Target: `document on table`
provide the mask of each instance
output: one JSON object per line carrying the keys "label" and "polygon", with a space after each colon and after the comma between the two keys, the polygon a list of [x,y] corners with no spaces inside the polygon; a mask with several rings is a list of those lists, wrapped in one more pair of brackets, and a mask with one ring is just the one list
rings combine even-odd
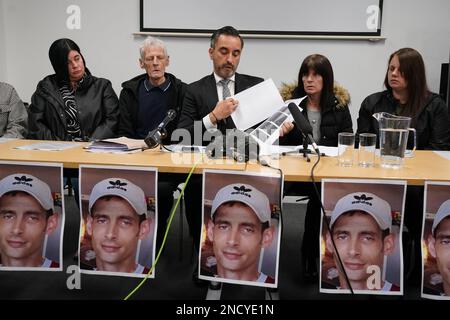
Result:
{"label": "document on table", "polygon": [[85,149],[89,149],[89,151],[95,152],[116,151],[125,152],[132,151],[136,150],[141,151],[147,147],[143,139],[132,139],[124,137],[114,138],[100,140],[91,142]]}
{"label": "document on table", "polygon": [[[294,146],[290,146],[270,145],[264,144],[266,145],[261,146],[260,152],[260,156],[275,155],[302,155],[299,151],[303,147],[300,145]],[[338,148],[336,147],[318,146],[318,147],[320,152],[326,156],[335,157],[338,155]],[[308,148],[313,156],[316,153],[312,146],[308,144]]]}
{"label": "document on table", "polygon": [[163,148],[162,151],[169,152],[176,152],[195,153],[205,153],[206,151],[206,147],[204,146],[189,145],[173,144],[172,145],[168,145]]}
{"label": "document on table", "polygon": [[94,148],[90,148],[88,149],[84,149],[88,152],[95,153],[104,153],[123,154],[127,154],[138,153],[143,151],[141,148],[137,149],[125,150],[110,148],[104,149]]}
{"label": "document on table", "polygon": [[17,138],[8,138],[0,137],[0,143],[3,143],[14,140],[17,140]]}
{"label": "document on table", "polygon": [[232,118],[237,128],[243,131],[266,119],[276,112],[279,108],[285,104],[279,92],[272,79],[268,79],[250,88],[236,94],[232,97],[239,101],[239,104],[235,111],[231,115]]}
{"label": "document on table", "polygon": [[80,145],[79,143],[75,142],[38,142],[40,143],[35,143],[27,145],[15,147],[16,149],[25,150],[32,150],[51,151],[60,151],[72,148],[79,147]]}
{"label": "document on table", "polygon": [[434,151],[435,153],[444,158],[448,160],[450,160],[450,151]]}

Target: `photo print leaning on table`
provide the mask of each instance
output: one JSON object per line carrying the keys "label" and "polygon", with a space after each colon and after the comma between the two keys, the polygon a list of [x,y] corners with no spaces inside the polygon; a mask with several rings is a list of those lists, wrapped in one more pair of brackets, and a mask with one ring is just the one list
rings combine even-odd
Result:
{"label": "photo print leaning on table", "polygon": [[[320,242],[321,254],[321,279],[320,292],[333,293],[350,293],[352,288],[354,293],[368,294],[401,295],[403,291],[403,276],[402,245],[401,236],[404,202],[406,190],[406,181],[401,181],[326,179],[322,181],[322,198],[330,231],[322,216],[322,234]],[[340,266],[338,254],[344,266]]]}
{"label": "photo print leaning on table", "polygon": [[62,194],[62,165],[42,164],[43,163],[0,162],[0,270],[52,271],[62,271],[62,248],[64,220],[64,210]]}
{"label": "photo print leaning on table", "polygon": [[200,246],[199,269],[199,278],[212,281],[267,287],[277,287],[278,266],[281,228],[281,209],[282,179],[278,174],[268,175],[245,174],[235,171],[205,170],[203,178],[203,230]]}
{"label": "photo print leaning on table", "polygon": [[431,182],[427,181],[425,185],[424,210],[422,240],[422,297],[437,300],[450,300],[450,183],[446,182]]}
{"label": "photo print leaning on table", "polygon": [[[156,198],[157,172],[154,168],[81,166],[80,171],[81,201],[80,205],[82,217],[80,252],[80,268],[83,273],[139,277],[145,277],[150,271],[154,261],[156,229],[157,225]],[[154,277],[154,269],[149,276]]]}

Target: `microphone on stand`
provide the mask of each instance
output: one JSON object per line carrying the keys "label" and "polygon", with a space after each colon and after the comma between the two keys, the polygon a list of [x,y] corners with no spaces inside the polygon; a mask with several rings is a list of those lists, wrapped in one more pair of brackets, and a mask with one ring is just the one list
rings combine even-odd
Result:
{"label": "microphone on stand", "polygon": [[300,111],[299,107],[294,103],[292,101],[288,106],[288,108],[295,122],[303,137],[304,142],[309,140],[316,153],[319,154],[319,150],[317,145],[315,141],[312,136],[312,132],[313,130],[311,125],[309,122]]}
{"label": "microphone on stand", "polygon": [[154,148],[160,144],[163,139],[167,136],[167,132],[165,128],[176,116],[176,111],[172,109],[168,110],[168,111],[166,116],[158,126],[154,129],[149,132],[147,136],[144,140],[147,145],[150,149]]}

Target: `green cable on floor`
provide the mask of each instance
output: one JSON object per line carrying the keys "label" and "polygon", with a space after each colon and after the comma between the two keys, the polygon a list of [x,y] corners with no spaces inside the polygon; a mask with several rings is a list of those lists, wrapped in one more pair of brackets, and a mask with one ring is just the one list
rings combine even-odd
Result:
{"label": "green cable on floor", "polygon": [[189,173],[179,196],[176,203],[171,212],[164,236],[163,241],[159,250],[156,258],[151,268],[145,277],[123,300],[127,300],[134,294],[138,291],[147,280],[154,269],[159,259],[166,242],[167,236],[175,213],[179,205],[181,199],[184,194],[184,191],[189,182],[190,178],[198,164],[203,160],[203,155],[200,160],[194,164]]}

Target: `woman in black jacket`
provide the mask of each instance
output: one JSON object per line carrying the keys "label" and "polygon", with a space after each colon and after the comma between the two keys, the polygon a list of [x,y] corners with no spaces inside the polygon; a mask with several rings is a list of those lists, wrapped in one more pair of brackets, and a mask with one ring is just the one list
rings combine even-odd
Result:
{"label": "woman in black jacket", "polygon": [[[379,112],[385,112],[396,115],[411,117],[411,127],[415,128],[417,133],[417,149],[446,150],[450,149],[450,124],[447,106],[443,100],[436,94],[429,91],[427,85],[424,62],[420,53],[411,48],[402,48],[391,54],[389,60],[384,82],[387,90],[369,95],[362,103],[359,112],[357,133],[369,132],[379,134],[378,122],[372,115]],[[409,279],[418,283],[421,275],[421,261],[417,257],[421,257],[421,240],[423,205],[423,187],[408,185],[405,204],[405,223],[412,239],[416,258],[412,266],[407,265],[405,269],[409,273]],[[412,139],[410,134],[408,145],[412,148]],[[406,262],[411,261],[410,257],[405,256]],[[408,249],[408,242],[404,247]]]}
{"label": "woman in black jacket", "polygon": [[[313,129],[313,137],[318,145],[331,146],[337,147],[338,135],[339,132],[353,132],[352,121],[348,106],[350,100],[350,96],[346,89],[340,86],[334,82],[334,76],[331,64],[325,56],[318,54],[314,54],[305,58],[300,68],[298,76],[298,81],[296,86],[290,86],[286,85],[280,90],[284,100],[307,96],[300,104],[303,114],[309,121]],[[298,130],[291,130],[288,134],[280,138],[280,144],[289,145],[298,145],[302,143],[302,137]],[[283,133],[286,133],[289,129],[284,128]]]}
{"label": "woman in black jacket", "polygon": [[52,44],[49,50],[49,57],[55,73],[46,77],[40,81],[35,92],[32,97],[29,112],[29,138],[45,140],[81,141],[109,138],[116,135],[119,114],[118,99],[109,80],[92,76],[85,64],[85,60],[77,44],[69,39],[59,39]]}
{"label": "woman in black jacket", "polygon": [[396,115],[411,117],[411,126],[417,130],[417,149],[446,150],[450,149],[450,124],[447,106],[440,96],[429,91],[427,85],[424,62],[419,52],[411,48],[403,48],[391,54],[385,77],[384,84],[387,90],[369,95],[362,103],[359,112],[357,133],[374,133],[379,134],[378,122],[372,115],[379,112],[385,112]]}
{"label": "woman in black jacket", "polygon": [[[281,92],[284,99],[298,98],[307,96],[300,104],[303,113],[310,123],[313,129],[313,139],[320,145],[338,147],[338,132],[353,132],[352,121],[348,106],[350,99],[347,90],[334,83],[334,76],[331,64],[325,56],[318,54],[314,54],[305,58],[299,70],[297,87],[283,87]],[[316,194],[313,187],[310,183],[292,183],[286,185],[286,194],[308,195],[309,199],[305,219],[304,233],[301,250],[302,254],[303,274],[306,280],[315,280],[317,276],[317,260],[319,256],[319,245],[321,208],[320,199]],[[288,134],[280,138],[280,144],[295,145],[302,144],[303,140],[299,130],[292,130],[292,126],[288,124],[283,126],[283,134],[290,130]],[[320,191],[320,183],[316,186]]]}

